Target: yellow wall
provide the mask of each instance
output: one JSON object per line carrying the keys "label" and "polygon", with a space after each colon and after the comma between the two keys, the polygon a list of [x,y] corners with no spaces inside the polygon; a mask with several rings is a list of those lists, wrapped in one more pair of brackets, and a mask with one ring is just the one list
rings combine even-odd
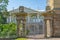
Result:
{"label": "yellow wall", "polygon": [[54,0],[47,0],[47,5],[51,7],[52,10],[53,8],[53,4]]}
{"label": "yellow wall", "polygon": [[51,7],[51,9],[56,8],[60,8],[60,0],[47,0],[47,5]]}

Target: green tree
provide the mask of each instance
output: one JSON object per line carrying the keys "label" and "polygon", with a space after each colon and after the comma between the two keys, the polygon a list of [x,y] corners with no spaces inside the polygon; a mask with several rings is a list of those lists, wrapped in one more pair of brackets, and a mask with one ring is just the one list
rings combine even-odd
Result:
{"label": "green tree", "polygon": [[3,11],[8,10],[6,8],[8,4],[8,0],[0,0],[0,12]]}
{"label": "green tree", "polygon": [[7,17],[9,13],[7,11],[8,0],[0,0],[0,23],[6,23],[6,17]]}
{"label": "green tree", "polygon": [[2,12],[0,12],[0,24],[5,24],[6,22],[6,18],[4,17],[3,16]]}

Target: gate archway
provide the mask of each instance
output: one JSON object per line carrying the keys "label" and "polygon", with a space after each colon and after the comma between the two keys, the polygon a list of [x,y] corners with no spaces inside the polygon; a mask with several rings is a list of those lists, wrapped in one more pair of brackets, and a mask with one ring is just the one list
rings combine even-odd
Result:
{"label": "gate archway", "polygon": [[32,13],[30,14],[29,15],[29,19],[30,19],[26,24],[26,28],[29,32],[27,36],[25,37],[34,38],[44,38],[45,33],[44,35],[44,28],[45,30],[44,25],[44,17],[40,15],[42,14],[36,13]]}
{"label": "gate archway", "polygon": [[[24,12],[24,9],[23,11],[24,8],[20,8],[22,9],[18,12],[16,12],[14,13],[16,17],[17,23],[17,36],[20,37],[27,37],[31,38],[29,37],[34,38],[43,38],[45,34],[43,33],[45,33],[44,30],[45,30],[44,23],[44,17],[40,15],[42,14],[40,12],[36,12],[28,13]],[[22,24],[22,28],[21,28],[20,29],[20,24]],[[20,30],[22,29],[22,31]]]}

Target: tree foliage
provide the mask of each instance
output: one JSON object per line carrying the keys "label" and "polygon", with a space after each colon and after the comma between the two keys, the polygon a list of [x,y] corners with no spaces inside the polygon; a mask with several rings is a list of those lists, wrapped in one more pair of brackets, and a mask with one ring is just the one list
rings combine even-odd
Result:
{"label": "tree foliage", "polygon": [[8,0],[0,0],[0,37],[5,37],[9,36],[8,37],[17,35],[16,34],[16,24],[14,23],[5,24],[6,22],[6,18],[9,14],[9,12],[7,12],[7,10]]}
{"label": "tree foliage", "polygon": [[2,24],[6,23],[6,17],[7,17],[9,13],[7,11],[8,0],[0,0],[0,25],[2,22]]}
{"label": "tree foliage", "polygon": [[0,0],[0,11],[4,11],[8,9],[6,8],[8,4],[8,0]]}
{"label": "tree foliage", "polygon": [[1,11],[0,14],[0,24],[5,24],[6,23],[6,19],[3,15]]}

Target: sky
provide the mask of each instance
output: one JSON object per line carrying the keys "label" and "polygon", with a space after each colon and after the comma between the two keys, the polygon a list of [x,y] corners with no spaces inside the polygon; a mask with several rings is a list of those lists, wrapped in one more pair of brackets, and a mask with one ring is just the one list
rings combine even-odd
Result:
{"label": "sky", "polygon": [[19,6],[23,6],[29,8],[36,10],[45,10],[46,4],[46,0],[9,0],[7,7],[8,11],[18,8]]}

